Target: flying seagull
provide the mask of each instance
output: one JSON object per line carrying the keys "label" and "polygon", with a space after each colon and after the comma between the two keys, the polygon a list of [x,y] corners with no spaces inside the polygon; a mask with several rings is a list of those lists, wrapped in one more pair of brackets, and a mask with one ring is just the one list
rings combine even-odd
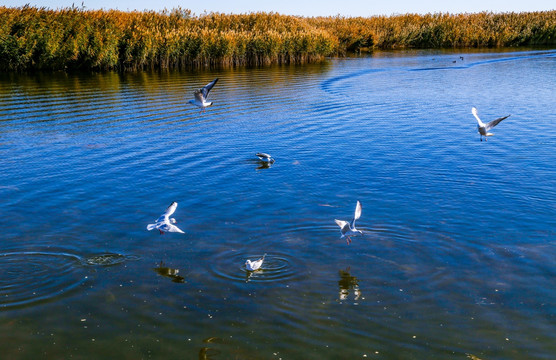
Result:
{"label": "flying seagull", "polygon": [[265,253],[262,258],[258,259],[259,260],[252,261],[248,259],[245,263],[246,269],[249,271],[255,271],[259,269],[262,265],[266,255]]}
{"label": "flying seagull", "polygon": [[195,90],[194,93],[195,99],[190,101],[188,102],[200,108],[203,113],[206,109],[206,107],[210,106],[214,103],[206,101],[209,95],[209,93],[212,88],[216,83],[218,81],[218,77],[202,88]]}
{"label": "flying seagull", "polygon": [[272,164],[276,161],[271,157],[271,155],[264,153],[257,153],[256,156],[259,157],[260,161],[263,162]]}
{"label": "flying seagull", "polygon": [[477,110],[474,106],[472,109],[472,113],[476,119],[478,123],[477,128],[478,126],[478,133],[479,131],[481,141],[482,141],[482,137],[485,136],[485,141],[487,141],[487,137],[492,135],[494,134],[487,132],[490,130],[503,120],[512,115],[509,115],[498,118],[485,124],[484,124],[478,116]]}
{"label": "flying seagull", "polygon": [[340,226],[341,230],[341,238],[346,237],[347,244],[351,244],[351,236],[356,236],[359,234],[363,234],[362,231],[355,229],[355,221],[361,217],[362,207],[361,202],[357,201],[354,217],[350,224],[346,221],[340,220],[335,219],[335,222]]}
{"label": "flying seagull", "polygon": [[162,236],[165,232],[172,232],[185,233],[175,225],[172,225],[176,223],[175,218],[169,218],[175,211],[177,207],[177,202],[172,202],[170,206],[166,210],[156,221],[154,224],[147,224],[147,230],[158,229]]}

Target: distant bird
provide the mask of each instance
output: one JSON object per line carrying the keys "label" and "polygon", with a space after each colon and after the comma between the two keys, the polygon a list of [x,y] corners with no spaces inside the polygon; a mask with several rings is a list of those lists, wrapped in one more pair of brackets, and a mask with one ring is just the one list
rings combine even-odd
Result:
{"label": "distant bird", "polygon": [[266,255],[265,253],[262,258],[259,259],[254,261],[249,260],[246,260],[245,265],[248,271],[255,271],[259,269],[262,265]]}
{"label": "distant bird", "polygon": [[271,155],[264,153],[257,153],[256,156],[259,157],[260,161],[263,162],[271,164],[272,164],[276,161],[271,157]]}
{"label": "distant bird", "polygon": [[464,58],[463,56],[462,56],[459,57],[463,62]]}
{"label": "distant bird", "polygon": [[194,93],[195,99],[190,101],[188,102],[202,109],[201,110],[200,112],[202,112],[206,111],[206,107],[210,106],[214,103],[206,101],[209,95],[209,93],[212,88],[216,83],[218,81],[218,77],[202,88],[195,90]]}
{"label": "distant bird", "polygon": [[158,218],[154,224],[148,224],[147,229],[148,230],[158,229],[162,236],[165,232],[172,232],[185,233],[175,225],[172,225],[176,223],[175,218],[169,218],[175,211],[177,207],[177,202],[172,202],[171,204],[162,215]]}
{"label": "distant bird", "polygon": [[360,234],[363,235],[362,231],[355,229],[355,221],[361,217],[362,207],[361,202],[357,201],[354,217],[350,224],[346,221],[340,220],[335,219],[335,222],[340,226],[341,230],[341,238],[346,238],[347,244],[351,244],[351,236],[356,236]]}
{"label": "distant bird", "polygon": [[476,119],[478,123],[477,128],[478,126],[478,133],[479,131],[481,141],[482,141],[482,137],[485,136],[485,141],[487,141],[487,137],[492,135],[494,134],[487,132],[490,130],[503,120],[512,115],[509,115],[498,118],[485,124],[484,124],[478,116],[477,110],[474,106],[472,109],[472,113]]}

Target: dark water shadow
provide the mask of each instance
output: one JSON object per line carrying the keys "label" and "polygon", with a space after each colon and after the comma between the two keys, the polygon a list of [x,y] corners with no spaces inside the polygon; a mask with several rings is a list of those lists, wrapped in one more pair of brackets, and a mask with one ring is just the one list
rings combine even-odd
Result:
{"label": "dark water shadow", "polygon": [[250,159],[245,162],[254,166],[255,166],[255,170],[262,170],[271,168],[275,162],[274,163],[270,163],[261,161],[258,159]]}
{"label": "dark water shadow", "polygon": [[127,255],[116,253],[104,253],[102,254],[92,255],[87,257],[82,260],[83,265],[98,266],[112,266],[120,264],[129,261],[135,261],[140,259],[140,257],[133,255]]}
{"label": "dark water shadow", "polygon": [[172,282],[177,283],[184,283],[186,282],[184,277],[179,275],[178,274],[180,270],[176,268],[172,268],[165,266],[163,262],[161,261],[159,265],[153,269],[158,275],[171,279]]}

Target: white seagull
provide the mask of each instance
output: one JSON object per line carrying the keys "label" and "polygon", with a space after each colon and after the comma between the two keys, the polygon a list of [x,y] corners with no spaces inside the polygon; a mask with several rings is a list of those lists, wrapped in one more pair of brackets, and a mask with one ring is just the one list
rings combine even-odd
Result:
{"label": "white seagull", "polygon": [[265,253],[262,258],[259,259],[254,261],[249,260],[246,260],[245,265],[248,271],[255,271],[259,269],[262,265],[266,255]]}
{"label": "white seagull", "polygon": [[340,226],[341,230],[342,238],[346,237],[347,244],[351,244],[351,236],[356,236],[363,233],[363,232],[355,228],[355,221],[361,217],[362,207],[361,202],[357,201],[354,217],[350,224],[346,221],[340,220],[335,219],[335,222]]}
{"label": "white seagull", "polygon": [[212,88],[216,83],[218,81],[218,77],[206,85],[204,87],[194,91],[195,100],[190,100],[189,103],[190,103],[200,108],[203,113],[206,109],[206,107],[210,106],[214,103],[206,101],[208,97],[209,93]]}
{"label": "white seagull", "polygon": [[476,119],[478,123],[477,128],[478,126],[478,133],[479,131],[481,141],[482,141],[482,137],[485,136],[485,141],[487,141],[487,137],[493,135],[493,133],[489,133],[488,131],[490,130],[503,120],[512,115],[509,115],[498,118],[485,124],[484,124],[478,116],[477,109],[474,107],[472,107],[472,113]]}
{"label": "white seagull", "polygon": [[267,163],[273,164],[275,161],[269,154],[265,153],[257,153],[256,156],[259,157],[260,161]]}
{"label": "white seagull", "polygon": [[175,218],[169,218],[175,211],[177,207],[177,202],[172,202],[170,206],[166,210],[156,221],[154,224],[147,224],[147,230],[158,229],[162,236],[165,232],[172,232],[185,233],[175,225],[172,225],[176,223]]}

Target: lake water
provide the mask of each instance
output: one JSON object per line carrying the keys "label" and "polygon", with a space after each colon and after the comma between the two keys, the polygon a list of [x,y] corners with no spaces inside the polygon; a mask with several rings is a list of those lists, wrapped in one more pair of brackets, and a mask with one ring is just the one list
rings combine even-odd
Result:
{"label": "lake water", "polygon": [[[466,52],[423,51],[379,52],[371,56],[330,60],[322,64],[194,72],[0,75],[0,344],[3,359],[71,358],[174,359],[555,359],[556,351],[556,50]],[[179,204],[174,216],[185,235],[145,230],[174,200]],[[364,233],[347,245],[333,219],[351,220],[358,199],[364,207],[357,225]],[[219,77],[209,99],[215,103],[203,115],[187,102],[195,89]],[[493,129],[488,141],[481,141],[470,109],[476,106],[483,121],[513,114]],[[243,263],[267,253],[263,270],[248,275]],[[256,152],[268,152],[277,160],[271,167],[260,166]]]}

